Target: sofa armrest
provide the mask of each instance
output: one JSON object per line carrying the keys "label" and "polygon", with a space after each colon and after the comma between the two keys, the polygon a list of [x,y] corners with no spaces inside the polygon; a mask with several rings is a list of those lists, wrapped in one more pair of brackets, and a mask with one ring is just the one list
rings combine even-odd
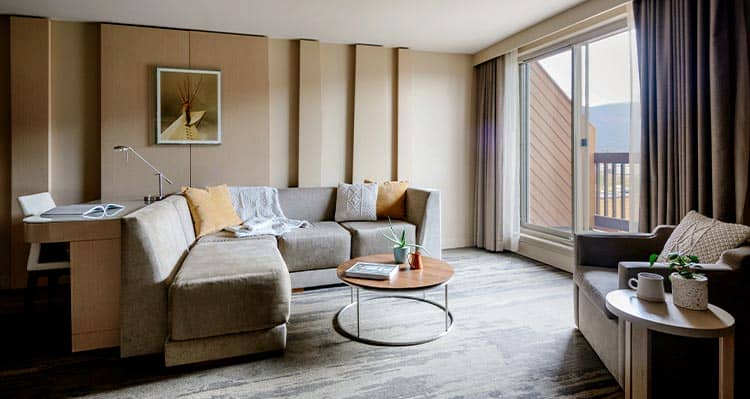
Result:
{"label": "sofa armrest", "polygon": [[[665,291],[671,291],[671,284],[669,278],[670,272],[666,263],[657,263],[651,268],[647,262],[620,262],[618,266],[618,276],[619,280],[618,287],[621,289],[628,288],[628,280],[631,278],[637,278],[638,273],[643,272],[647,272],[662,275],[665,279]],[[700,271],[709,278],[709,285],[724,285],[727,281],[737,277],[732,268],[726,265],[725,264],[700,264],[704,268]]]}
{"label": "sofa armrest", "polygon": [[417,244],[421,245],[426,248],[429,256],[439,259],[441,259],[441,221],[440,194],[437,190],[414,188],[408,188],[406,194],[406,221],[416,226],[416,234]]}
{"label": "sofa armrest", "polygon": [[619,261],[630,260],[647,260],[652,253],[660,253],[675,226],[659,226],[651,233],[626,233],[622,234],[592,233],[576,234],[575,241],[576,265],[580,265],[617,268]]}
{"label": "sofa armrest", "polygon": [[744,245],[737,248],[728,250],[722,253],[718,262],[719,263],[727,266],[734,270],[738,270],[742,268],[746,269],[750,268],[750,245]]}

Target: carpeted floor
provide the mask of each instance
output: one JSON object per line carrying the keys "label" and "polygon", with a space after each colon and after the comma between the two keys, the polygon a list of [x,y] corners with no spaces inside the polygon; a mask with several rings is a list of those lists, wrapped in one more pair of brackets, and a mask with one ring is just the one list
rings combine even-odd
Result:
{"label": "carpeted floor", "polygon": [[[242,358],[210,364],[164,369],[159,356],[118,360],[116,351],[110,350],[73,354],[38,353],[25,357],[17,350],[0,362],[0,397],[84,396],[110,398],[120,397],[261,398],[485,398],[622,397],[622,392],[573,324],[572,305],[572,282],[569,274],[515,255],[493,254],[474,249],[445,250],[444,258],[456,268],[456,274],[449,286],[449,304],[455,318],[453,330],[441,339],[421,346],[394,348],[368,346],[344,339],[333,331],[330,320],[337,310],[349,302],[350,292],[346,286],[307,291],[293,296],[287,351],[283,355]],[[362,304],[362,334],[378,338],[411,339],[439,332],[443,325],[443,314],[425,303],[382,300]],[[443,289],[427,293],[428,299],[443,302]],[[354,329],[354,313],[347,313],[343,319],[345,326]]]}

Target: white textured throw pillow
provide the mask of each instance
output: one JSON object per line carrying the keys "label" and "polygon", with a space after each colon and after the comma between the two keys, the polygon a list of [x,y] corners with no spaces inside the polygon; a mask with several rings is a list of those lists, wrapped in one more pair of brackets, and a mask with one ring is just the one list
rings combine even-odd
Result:
{"label": "white textured throw pillow", "polygon": [[707,264],[717,263],[722,252],[738,247],[746,241],[750,235],[750,227],[744,225],[727,223],[709,218],[694,211],[690,211],[680,222],[668,239],[658,259],[661,262],[667,262],[667,254],[675,252],[685,255],[693,255],[698,257],[700,263]]}
{"label": "white textured throw pillow", "polygon": [[377,183],[352,184],[341,183],[338,187],[336,204],[335,221],[339,222],[346,221],[373,221],[377,220],[376,211],[376,204],[378,188]]}

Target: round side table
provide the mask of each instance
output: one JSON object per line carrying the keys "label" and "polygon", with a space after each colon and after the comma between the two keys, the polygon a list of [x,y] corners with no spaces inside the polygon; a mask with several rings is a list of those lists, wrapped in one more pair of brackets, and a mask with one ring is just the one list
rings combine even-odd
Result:
{"label": "round side table", "polygon": [[[375,280],[347,277],[345,271],[358,262],[394,264],[393,254],[379,254],[352,259],[339,265],[337,269],[338,278],[344,283],[351,287],[350,304],[341,308],[333,318],[333,327],[341,335],[352,340],[366,344],[382,346],[409,346],[422,344],[436,340],[447,334],[453,326],[453,316],[448,307],[448,283],[454,275],[454,269],[448,264],[438,259],[422,256],[423,268],[416,270],[399,270],[397,274],[389,280]],[[445,319],[445,328],[441,333],[425,339],[410,341],[386,341],[360,336],[360,302],[393,298],[423,302],[434,306],[444,311]],[[439,287],[444,287],[444,305],[424,298],[407,295],[416,292],[420,292]],[[346,330],[339,321],[341,315],[353,306],[356,310],[357,331],[353,332]],[[383,295],[360,301],[359,289],[384,293]]]}
{"label": "round side table", "polygon": [[734,382],[734,329],[735,321],[732,315],[715,305],[710,305],[706,311],[687,310],[674,305],[671,294],[666,294],[666,301],[662,303],[645,301],[637,298],[635,290],[621,289],[610,292],[606,297],[606,308],[625,322],[625,398],[649,398],[651,387],[650,381],[651,367],[650,351],[652,331],[681,336],[699,338],[717,338],[719,342],[719,398],[725,399],[733,398]]}

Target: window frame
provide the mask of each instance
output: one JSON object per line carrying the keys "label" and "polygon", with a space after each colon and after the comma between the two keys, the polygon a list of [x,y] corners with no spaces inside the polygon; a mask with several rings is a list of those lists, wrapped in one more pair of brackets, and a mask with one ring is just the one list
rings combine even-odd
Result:
{"label": "window frame", "polygon": [[[581,192],[583,187],[580,181],[588,176],[582,176],[581,169],[584,165],[578,160],[583,141],[585,132],[579,120],[584,110],[581,97],[583,93],[582,79],[588,80],[588,76],[583,76],[583,48],[594,42],[632,29],[632,25],[626,13],[600,26],[590,27],[562,40],[523,52],[519,57],[520,153],[520,225],[522,233],[564,244],[571,245],[576,234],[586,226],[585,217],[577,205],[580,200],[589,201]],[[565,52],[571,51],[571,152],[572,165],[571,169],[572,195],[570,199],[573,212],[570,216],[572,230],[566,231],[528,222],[530,213],[529,194],[530,117],[529,64],[539,60]],[[587,81],[586,92],[589,89]],[[588,208],[591,204],[583,205]]]}

